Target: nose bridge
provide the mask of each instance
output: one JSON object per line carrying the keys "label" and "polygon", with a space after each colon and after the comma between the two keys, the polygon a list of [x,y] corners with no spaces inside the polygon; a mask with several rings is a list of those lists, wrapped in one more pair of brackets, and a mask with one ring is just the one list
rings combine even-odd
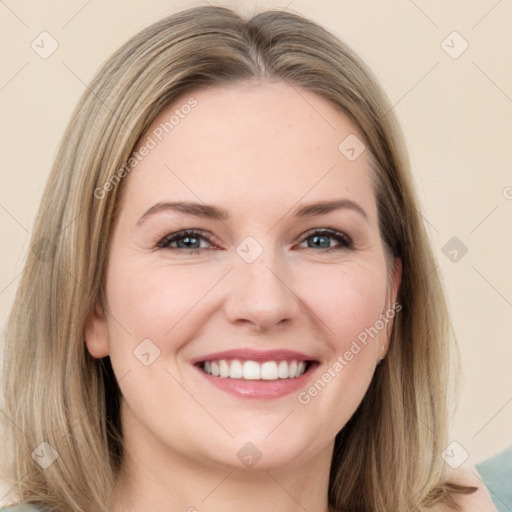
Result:
{"label": "nose bridge", "polygon": [[253,297],[269,295],[271,297],[278,295],[285,294],[286,285],[285,284],[285,275],[283,271],[283,265],[276,264],[276,257],[269,258],[262,255],[257,260],[252,263],[238,262],[239,273],[238,274],[241,281],[251,292]]}
{"label": "nose bridge", "polygon": [[291,320],[298,312],[298,299],[292,290],[288,282],[290,278],[286,270],[286,264],[275,250],[269,246],[257,248],[253,240],[246,240],[237,247],[237,256],[231,278],[231,283],[227,300],[227,314],[231,321],[238,321],[245,320],[251,322],[261,329],[270,327],[285,320]]}

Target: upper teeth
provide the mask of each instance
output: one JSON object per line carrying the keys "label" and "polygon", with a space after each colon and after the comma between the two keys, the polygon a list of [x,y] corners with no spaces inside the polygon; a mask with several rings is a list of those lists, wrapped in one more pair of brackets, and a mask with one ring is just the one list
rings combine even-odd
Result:
{"label": "upper teeth", "polygon": [[203,368],[206,373],[223,378],[228,378],[254,380],[273,380],[299,377],[305,372],[306,362],[293,360],[291,361],[267,361],[260,363],[249,360],[241,362],[240,360],[222,360],[205,361]]}

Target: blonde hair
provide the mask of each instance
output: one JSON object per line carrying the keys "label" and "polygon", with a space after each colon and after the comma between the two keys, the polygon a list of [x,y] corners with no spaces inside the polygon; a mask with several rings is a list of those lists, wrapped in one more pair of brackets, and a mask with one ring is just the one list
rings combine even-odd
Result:
{"label": "blonde hair", "polygon": [[[119,417],[119,390],[108,359],[91,358],[84,343],[84,324],[93,307],[102,297],[111,228],[123,183],[121,177],[130,172],[125,166],[142,135],[163,108],[198,89],[249,80],[279,80],[311,91],[335,104],[358,128],[371,155],[381,234],[390,260],[399,255],[403,266],[402,279],[397,300],[403,307],[394,320],[388,357],[377,369],[371,385],[358,410],[336,437],[328,497],[332,508],[372,512],[421,511],[441,501],[454,507],[453,493],[468,490],[447,483],[441,452],[447,442],[447,364],[453,339],[441,284],[415,195],[405,145],[391,105],[370,70],[348,47],[320,26],[297,15],[279,11],[266,11],[247,20],[223,7],[199,7],[180,12],[151,25],[127,42],[103,65],[81,99],[67,128],[46,188],[31,240],[30,250],[5,333],[3,429],[5,477],[14,487],[17,500],[67,512],[107,512],[122,456],[122,430]],[[31,454],[44,441],[56,450],[59,457],[44,470]]]}

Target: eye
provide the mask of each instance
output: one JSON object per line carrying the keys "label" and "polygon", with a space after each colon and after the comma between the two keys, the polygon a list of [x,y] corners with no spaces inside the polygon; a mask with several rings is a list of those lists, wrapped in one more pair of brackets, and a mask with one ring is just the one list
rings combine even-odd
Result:
{"label": "eye", "polygon": [[[197,230],[185,230],[174,233],[171,233],[158,242],[157,247],[190,254],[200,254],[203,250],[212,249],[209,245],[213,245],[213,238]],[[311,249],[322,249],[322,252],[327,252],[345,249],[354,249],[354,244],[352,239],[343,233],[335,230],[327,229],[317,229],[306,234],[299,246],[299,247]],[[306,247],[303,246],[304,243],[308,243]],[[335,245],[331,244],[334,240]]]}
{"label": "eye", "polygon": [[[317,230],[307,233],[301,244],[307,243],[307,248],[316,248],[323,249],[323,252],[328,252],[336,250],[349,249],[354,249],[354,244],[352,239],[343,233],[335,230],[327,229],[320,229],[322,230]],[[331,245],[332,240],[337,241],[337,245]]]}
{"label": "eye", "polygon": [[199,254],[202,250],[210,248],[201,243],[213,244],[210,238],[199,231],[193,230],[185,230],[167,235],[157,245],[158,248],[164,248],[177,251],[184,250],[189,254]]}

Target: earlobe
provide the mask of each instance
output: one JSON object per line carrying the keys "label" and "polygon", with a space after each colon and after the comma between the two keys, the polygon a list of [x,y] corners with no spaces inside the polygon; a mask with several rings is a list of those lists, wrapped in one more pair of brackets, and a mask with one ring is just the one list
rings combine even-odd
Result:
{"label": "earlobe", "polygon": [[88,317],[85,326],[84,332],[86,345],[89,352],[94,358],[102,358],[109,355],[108,335],[106,319],[101,303],[97,302]]}

